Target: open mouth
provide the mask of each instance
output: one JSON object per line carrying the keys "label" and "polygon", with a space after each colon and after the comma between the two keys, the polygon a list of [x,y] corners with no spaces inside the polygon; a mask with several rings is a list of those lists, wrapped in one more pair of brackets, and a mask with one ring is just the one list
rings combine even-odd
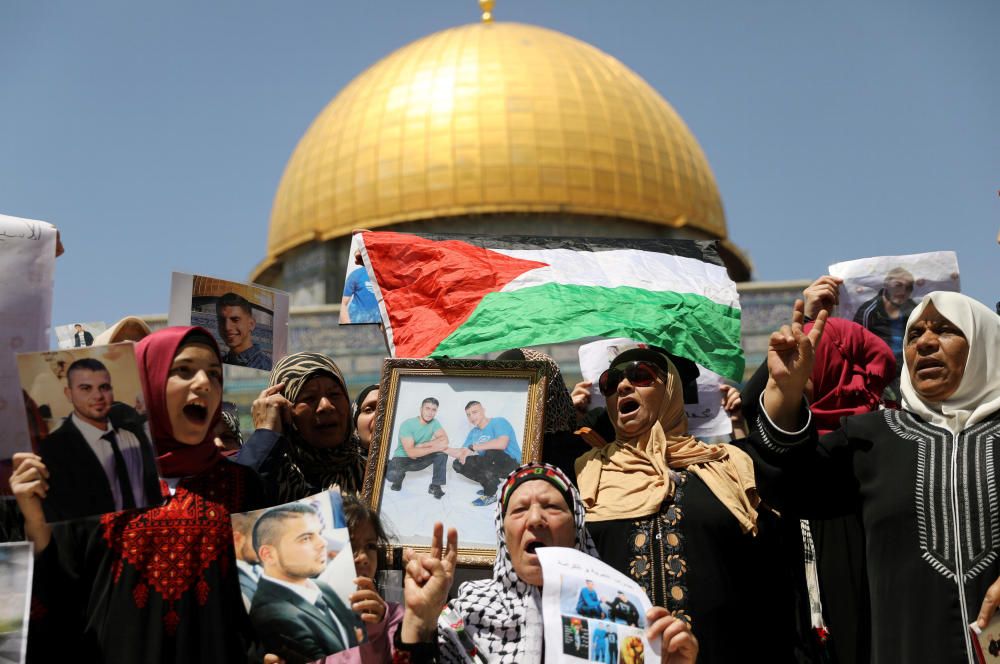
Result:
{"label": "open mouth", "polygon": [[208,417],[208,413],[207,409],[204,405],[197,403],[190,403],[184,406],[183,411],[184,415],[191,421],[196,424],[206,424]]}
{"label": "open mouth", "polygon": [[618,406],[619,413],[624,414],[628,414],[636,411],[639,407],[638,401],[629,397],[626,397],[619,399]]}
{"label": "open mouth", "polygon": [[547,545],[539,541],[533,541],[525,546],[525,551],[530,554],[535,554],[538,549]]}
{"label": "open mouth", "polygon": [[934,374],[938,373],[945,368],[945,364],[941,361],[937,359],[928,357],[919,359],[915,364],[915,371],[919,377],[925,374]]}

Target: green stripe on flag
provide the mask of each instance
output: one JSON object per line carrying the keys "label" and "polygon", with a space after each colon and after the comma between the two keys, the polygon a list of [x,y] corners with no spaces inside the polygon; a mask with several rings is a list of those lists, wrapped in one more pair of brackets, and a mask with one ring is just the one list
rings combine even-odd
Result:
{"label": "green stripe on flag", "polygon": [[742,380],[745,364],[740,341],[741,326],[739,309],[720,304],[700,295],[626,287],[613,288],[550,283],[511,291],[487,294],[466,321],[439,344],[430,356],[462,357],[519,347],[564,342],[589,337],[625,337],[660,346],[733,380]]}

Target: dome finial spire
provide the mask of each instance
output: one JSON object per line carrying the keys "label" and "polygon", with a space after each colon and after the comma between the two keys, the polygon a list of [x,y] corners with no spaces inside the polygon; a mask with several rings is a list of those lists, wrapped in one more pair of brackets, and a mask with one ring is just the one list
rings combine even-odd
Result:
{"label": "dome finial spire", "polygon": [[482,23],[493,23],[493,16],[492,12],[495,5],[495,0],[479,0],[479,7],[483,10],[482,17]]}

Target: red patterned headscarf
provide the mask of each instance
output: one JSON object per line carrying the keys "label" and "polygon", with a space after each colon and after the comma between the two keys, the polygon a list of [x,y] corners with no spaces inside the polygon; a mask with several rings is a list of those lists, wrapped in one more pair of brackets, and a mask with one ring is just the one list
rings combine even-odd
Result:
{"label": "red patterned headscarf", "polygon": [[[842,417],[878,410],[883,390],[895,376],[896,364],[892,350],[884,341],[860,325],[846,319],[828,318],[823,336],[815,353],[815,364],[812,372],[813,396],[810,407],[820,435],[839,429]],[[803,330],[808,332],[812,326],[810,322]]]}
{"label": "red patterned headscarf", "polygon": [[195,337],[200,344],[209,345],[218,354],[218,347],[209,333],[201,327],[170,327],[158,331],[144,338],[136,346],[137,359],[144,392],[146,396],[150,430],[157,453],[157,459],[162,477],[182,477],[198,475],[210,469],[223,458],[213,439],[213,432],[221,414],[221,406],[213,415],[205,440],[196,445],[190,445],[177,441],[174,437],[166,404],[166,384],[174,358],[186,342],[193,342]]}

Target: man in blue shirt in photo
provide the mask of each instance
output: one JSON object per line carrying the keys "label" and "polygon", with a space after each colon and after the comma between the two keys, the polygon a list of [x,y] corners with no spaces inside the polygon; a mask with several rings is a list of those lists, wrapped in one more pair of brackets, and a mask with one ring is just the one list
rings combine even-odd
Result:
{"label": "man in blue shirt in photo", "polygon": [[455,458],[452,466],[456,472],[482,485],[479,497],[471,503],[476,506],[487,506],[497,501],[496,493],[500,483],[506,476],[521,464],[521,452],[515,430],[506,418],[500,417],[489,418],[482,404],[478,401],[471,401],[464,407],[468,420],[473,427],[467,436],[463,448],[452,454]]}
{"label": "man in blue shirt in photo", "polygon": [[341,305],[339,322],[342,324],[379,323],[381,318],[373,287],[366,269],[363,264],[361,253],[358,250],[355,254],[355,263],[358,267],[351,271],[346,280]]}

